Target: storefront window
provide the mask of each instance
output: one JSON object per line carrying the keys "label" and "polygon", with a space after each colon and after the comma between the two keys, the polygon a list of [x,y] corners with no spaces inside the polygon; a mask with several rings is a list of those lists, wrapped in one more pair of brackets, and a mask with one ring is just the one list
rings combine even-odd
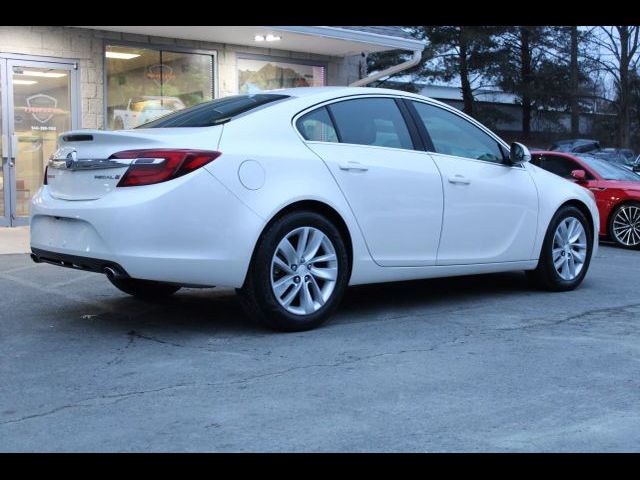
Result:
{"label": "storefront window", "polygon": [[109,45],[106,49],[107,101],[107,128],[112,129],[133,128],[172,112],[209,100],[213,99],[213,56],[205,54],[176,52],[154,49]]}
{"label": "storefront window", "polygon": [[324,66],[244,58],[238,58],[237,62],[238,74],[238,87],[239,93],[257,93],[266,90],[283,88],[325,86],[326,69]]}

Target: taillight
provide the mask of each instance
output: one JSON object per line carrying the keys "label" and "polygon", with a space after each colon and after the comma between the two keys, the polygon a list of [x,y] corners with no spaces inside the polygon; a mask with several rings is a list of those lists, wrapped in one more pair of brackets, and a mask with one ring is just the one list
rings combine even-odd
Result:
{"label": "taillight", "polygon": [[111,159],[134,159],[130,166],[118,183],[116,187],[125,187],[155,184],[174,179],[189,173],[207,164],[220,156],[222,152],[181,149],[159,149],[157,150],[131,150],[118,152],[110,156]]}

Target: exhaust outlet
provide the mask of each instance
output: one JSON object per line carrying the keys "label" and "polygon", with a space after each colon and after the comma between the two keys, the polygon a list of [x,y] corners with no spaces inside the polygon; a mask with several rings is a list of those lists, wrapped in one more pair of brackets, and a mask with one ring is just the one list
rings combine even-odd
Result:
{"label": "exhaust outlet", "polygon": [[109,267],[105,267],[104,266],[103,271],[108,278],[113,279],[119,276],[119,275],[113,268]]}

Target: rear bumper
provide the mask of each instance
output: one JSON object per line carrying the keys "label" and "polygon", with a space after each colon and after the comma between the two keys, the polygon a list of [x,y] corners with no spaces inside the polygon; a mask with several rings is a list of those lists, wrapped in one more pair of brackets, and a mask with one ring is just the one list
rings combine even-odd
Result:
{"label": "rear bumper", "polygon": [[171,181],[155,185],[117,189],[97,200],[83,201],[62,200],[51,196],[47,186],[42,187],[34,197],[31,204],[31,248],[35,255],[40,251],[49,252],[49,256],[40,255],[43,259],[52,258],[51,254],[72,257],[67,263],[85,265],[91,270],[105,264],[115,264],[133,278],[202,286],[213,285],[239,287],[243,284],[255,243],[264,225],[264,220],[243,204],[205,169]]}
{"label": "rear bumper", "polygon": [[117,277],[129,277],[128,273],[121,266],[114,262],[106,260],[65,254],[43,250],[36,248],[32,248],[31,259],[37,263],[46,263],[59,266],[98,273],[108,273]]}

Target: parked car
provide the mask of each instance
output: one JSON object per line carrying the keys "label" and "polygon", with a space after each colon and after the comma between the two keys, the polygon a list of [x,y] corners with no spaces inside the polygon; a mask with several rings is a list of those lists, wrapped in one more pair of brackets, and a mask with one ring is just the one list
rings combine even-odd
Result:
{"label": "parked car", "polygon": [[599,232],[601,236],[610,238],[619,245],[626,248],[640,248],[640,175],[633,172],[614,163],[607,162],[597,155],[534,151],[532,155],[532,163],[551,172],[593,191],[599,211],[600,221]]}
{"label": "parked car", "polygon": [[605,148],[598,151],[589,152],[595,155],[608,161],[613,162],[626,168],[632,170],[635,163],[636,158],[632,150],[628,149],[609,148]]}
{"label": "parked car", "polygon": [[574,289],[582,282],[597,244],[598,212],[592,192],[527,163],[531,155],[521,143],[509,146],[481,124],[454,108],[416,94],[377,88],[322,87],[291,89],[217,99],[172,114],[133,130],[112,132],[81,130],[60,135],[60,148],[48,163],[45,183],[31,202],[31,244],[33,260],[103,273],[119,289],[134,296],[152,298],[173,294],[182,286],[234,286],[251,316],[274,328],[293,332],[318,326],[335,310],[348,285],[519,270],[524,270],[536,285],[556,292]]}
{"label": "parked car", "polygon": [[131,129],[165,115],[185,108],[184,103],[178,97],[156,96],[143,96],[131,98],[124,109],[114,109],[113,114],[113,127],[115,130],[126,129]]}
{"label": "parked car", "polygon": [[562,140],[555,143],[548,149],[552,151],[569,152],[581,153],[597,151],[601,149],[600,144],[597,140],[585,139],[572,139],[568,140]]}

